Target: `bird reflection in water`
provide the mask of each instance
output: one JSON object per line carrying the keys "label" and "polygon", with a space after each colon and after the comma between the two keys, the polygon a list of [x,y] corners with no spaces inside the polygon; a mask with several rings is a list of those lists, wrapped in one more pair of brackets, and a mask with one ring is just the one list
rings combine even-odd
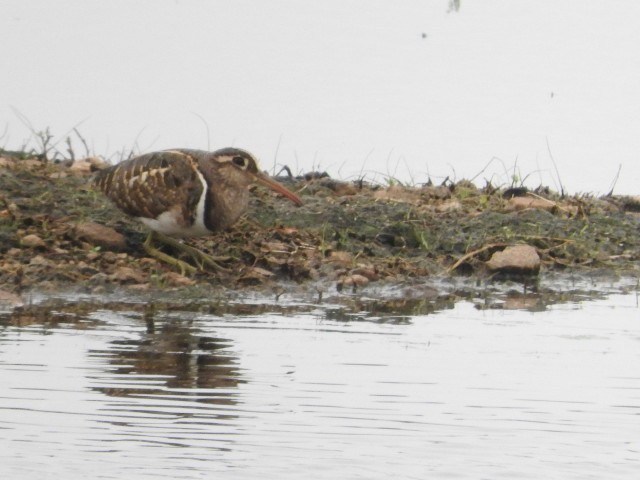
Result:
{"label": "bird reflection in water", "polygon": [[148,395],[177,396],[188,396],[190,400],[221,404],[233,404],[234,390],[238,384],[243,383],[237,363],[237,359],[230,351],[231,341],[222,338],[198,335],[188,321],[180,320],[165,321],[158,324],[146,313],[147,332],[138,338],[113,340],[108,349],[91,351],[91,356],[108,357],[112,368],[112,378],[101,378],[95,389],[111,396]]}

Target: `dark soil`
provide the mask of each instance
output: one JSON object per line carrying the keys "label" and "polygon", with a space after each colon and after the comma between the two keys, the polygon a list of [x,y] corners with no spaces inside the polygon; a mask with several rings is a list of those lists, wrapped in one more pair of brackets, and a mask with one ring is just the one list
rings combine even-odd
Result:
{"label": "dark soil", "polygon": [[[223,270],[201,270],[188,274],[148,256],[142,246],[148,230],[123,214],[91,186],[91,167],[99,165],[99,161],[52,164],[41,158],[0,151],[0,292],[77,288],[96,293],[121,284],[140,291],[202,285],[236,289],[268,287],[275,291],[283,285],[334,286],[340,289],[361,289],[372,282],[396,284],[426,277],[466,276],[474,279],[490,277],[486,261],[497,251],[514,244],[528,244],[538,251],[544,273],[565,270],[586,272],[604,269],[637,276],[640,251],[640,200],[636,197],[605,197],[577,196],[562,198],[544,187],[532,192],[521,189],[504,190],[488,185],[480,188],[466,181],[435,186],[372,185],[363,182],[347,183],[318,175],[278,179],[300,194],[305,204],[300,208],[266,190],[256,187],[248,214],[231,231],[199,239],[191,239],[187,242],[219,258]],[[81,224],[101,224],[125,236],[121,246],[110,248],[100,241],[87,239],[77,227]],[[163,251],[179,257],[168,246]]]}

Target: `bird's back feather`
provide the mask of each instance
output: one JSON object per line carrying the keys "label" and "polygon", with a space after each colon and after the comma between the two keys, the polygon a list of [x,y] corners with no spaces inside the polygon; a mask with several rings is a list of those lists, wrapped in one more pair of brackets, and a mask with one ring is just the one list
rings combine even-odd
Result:
{"label": "bird's back feather", "polygon": [[202,197],[205,187],[196,167],[196,160],[188,153],[176,150],[146,154],[105,169],[98,173],[95,179],[95,185],[119,208],[129,215],[142,218],[155,219],[166,212],[171,211],[187,228],[194,223],[197,207]]}

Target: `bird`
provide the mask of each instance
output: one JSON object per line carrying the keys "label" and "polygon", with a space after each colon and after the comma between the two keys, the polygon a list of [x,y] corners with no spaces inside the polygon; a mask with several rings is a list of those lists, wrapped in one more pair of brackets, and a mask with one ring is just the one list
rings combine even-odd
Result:
{"label": "bird", "polygon": [[214,258],[195,248],[180,242],[176,238],[199,237],[226,230],[233,226],[246,211],[249,203],[249,188],[252,184],[259,183],[277,192],[299,206],[303,204],[300,197],[261,171],[255,156],[249,152],[240,148],[228,147],[211,152],[191,149],[173,149],[144,154],[99,171],[94,178],[94,184],[124,213],[137,219],[152,230],[143,245],[146,251],[153,256],[190,272],[196,271],[193,267],[154,248],[151,243],[156,239],[188,253],[201,264],[206,264],[220,268]]}

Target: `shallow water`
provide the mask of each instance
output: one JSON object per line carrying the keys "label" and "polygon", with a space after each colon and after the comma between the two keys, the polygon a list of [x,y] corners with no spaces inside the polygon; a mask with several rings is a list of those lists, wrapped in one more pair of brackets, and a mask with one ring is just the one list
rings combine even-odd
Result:
{"label": "shallow water", "polygon": [[476,309],[469,301],[426,315],[377,314],[335,304],[280,303],[258,298],[239,300],[220,309],[172,305],[153,310],[133,301],[93,304],[90,299],[0,315],[0,476],[14,479],[83,478],[209,478],[216,471],[219,478],[563,478],[636,478],[640,462],[640,327],[637,294],[613,294],[597,301],[560,303],[540,311]]}

